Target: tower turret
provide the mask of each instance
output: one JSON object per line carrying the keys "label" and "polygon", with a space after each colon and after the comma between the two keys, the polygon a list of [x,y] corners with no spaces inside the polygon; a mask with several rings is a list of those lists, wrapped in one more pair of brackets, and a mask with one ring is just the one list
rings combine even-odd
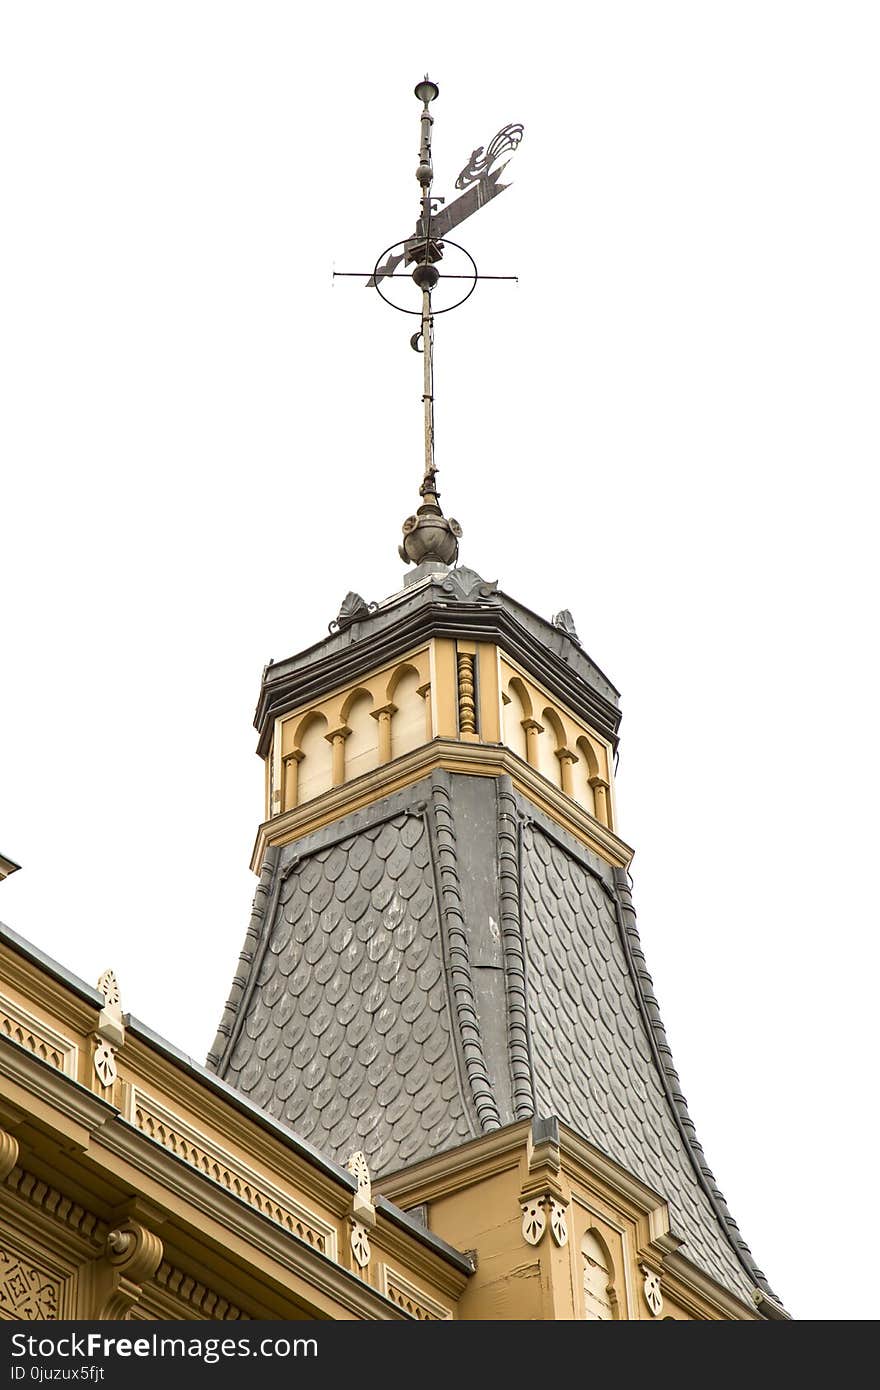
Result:
{"label": "tower turret", "polygon": [[[618,1316],[625,1302],[617,1263],[643,1272],[644,1305],[654,1317],[662,1313],[661,1272],[669,1262],[729,1316],[783,1315],[742,1238],[712,1177],[684,1102],[639,942],[628,873],[632,852],[617,828],[613,774],[620,719],[618,691],[582,646],[567,609],[548,621],[456,559],[458,527],[440,514],[434,481],[431,275],[442,252],[431,191],[430,112],[437,88],[425,79],[419,173],[424,200],[416,236],[373,274],[380,286],[404,257],[415,263],[425,358],[426,460],[420,514],[405,526],[404,558],[415,563],[400,591],[375,604],[349,592],[323,640],[264,671],[255,721],[266,770],[266,805],[251,864],[260,877],[250,926],[208,1065],[254,1103],[335,1160],[363,1153],[374,1177],[397,1201],[447,1198],[476,1152],[473,1182],[489,1184],[504,1133],[529,1132],[519,1185],[523,1242],[536,1246],[549,1228],[558,1247],[568,1242],[568,1206],[576,1213],[583,1282],[581,1316]],[[440,1205],[443,1237],[470,1248],[469,1226]],[[492,159],[477,150],[470,164],[489,180]],[[559,1144],[576,1156],[566,1177]],[[591,1219],[589,1190],[607,1215]]]}

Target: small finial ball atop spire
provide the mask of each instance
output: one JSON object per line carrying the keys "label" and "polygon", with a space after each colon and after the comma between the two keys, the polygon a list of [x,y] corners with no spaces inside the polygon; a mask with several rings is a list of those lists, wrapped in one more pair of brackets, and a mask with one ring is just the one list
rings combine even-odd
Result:
{"label": "small finial ball atop spire", "polygon": [[418,100],[422,101],[426,107],[432,101],[439,95],[439,86],[430,80],[426,74],[424,79],[415,86],[414,93]]}

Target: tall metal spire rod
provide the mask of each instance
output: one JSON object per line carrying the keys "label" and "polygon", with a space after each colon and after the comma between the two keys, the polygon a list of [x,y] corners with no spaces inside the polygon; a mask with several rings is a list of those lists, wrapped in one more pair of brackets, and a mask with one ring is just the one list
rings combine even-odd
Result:
{"label": "tall metal spire rod", "polygon": [[[479,278],[516,280],[516,276],[481,276],[470,253],[447,234],[508,186],[499,181],[507,162],[498,165],[498,161],[515,150],[523,136],[522,124],[504,126],[487,147],[477,147],[454,183],[462,194],[444,207],[445,199],[433,196],[432,132],[434,121],[429,107],[439,94],[439,88],[427,75],[415,88],[415,95],[421,103],[419,157],[416,177],[421,190],[420,214],[413,234],[387,248],[379,257],[367,282],[392,307],[420,318],[420,328],[410,339],[413,349],[423,354],[422,388],[424,452],[423,480],[420,487],[421,505],[403,524],[403,542],[399,549],[402,560],[419,565],[429,562],[448,567],[456,562],[461,528],[456,520],[443,516],[436,483],[434,367],[434,317],[462,305],[473,292]],[[422,296],[419,309],[396,301],[383,287],[385,281],[399,278],[413,281]],[[452,301],[437,307],[432,300],[435,289],[444,282],[468,282]],[[450,247],[464,260],[464,270],[439,271],[438,264]],[[396,269],[402,262],[413,270],[400,276]],[[352,275],[357,272],[334,272],[334,277]]]}
{"label": "tall metal spire rod", "polygon": [[439,89],[426,75],[425,79],[415,87],[415,96],[424,103],[420,118],[421,131],[420,160],[416,176],[422,190],[422,211],[421,220],[425,233],[417,266],[413,273],[413,280],[422,291],[421,336],[423,359],[423,394],[425,471],[420,493],[424,499],[437,499],[435,479],[436,469],[434,458],[433,323],[431,308],[431,293],[440,278],[434,264],[442,254],[442,248],[432,245],[431,235],[433,169],[431,147],[431,131],[434,122],[428,106],[439,94]]}

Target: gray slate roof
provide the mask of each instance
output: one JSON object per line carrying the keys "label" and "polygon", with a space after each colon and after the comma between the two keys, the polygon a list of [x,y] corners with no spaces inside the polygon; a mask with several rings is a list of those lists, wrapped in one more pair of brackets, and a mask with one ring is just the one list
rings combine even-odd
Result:
{"label": "gray slate roof", "polygon": [[247,1012],[225,1067],[225,1077],[258,1105],[336,1157],[363,1148],[375,1173],[397,1168],[473,1136],[458,1081],[449,1005],[443,979],[443,963],[427,829],[423,817],[404,812],[282,868],[271,924]]}
{"label": "gray slate roof", "polygon": [[670,1201],[672,1231],[685,1236],[688,1255],[708,1273],[749,1300],[759,1274],[753,1269],[747,1274],[730,1238],[740,1236],[735,1226],[719,1239],[719,1220],[681,1131],[682,1117],[665,1084],[657,1049],[621,929],[621,906],[630,894],[615,894],[572,853],[533,824],[524,833],[523,905],[530,990],[530,1016],[537,1112],[557,1115]]}
{"label": "gray slate roof", "polygon": [[515,793],[509,780],[434,773],[431,777],[267,856],[242,957],[208,1065],[257,1104],[341,1163],[358,1147],[378,1177],[529,1115],[554,1115],[667,1198],[682,1254],[749,1304],[755,1286],[772,1295],[714,1184],[685,1107],[640,949],[627,876],[609,867]]}

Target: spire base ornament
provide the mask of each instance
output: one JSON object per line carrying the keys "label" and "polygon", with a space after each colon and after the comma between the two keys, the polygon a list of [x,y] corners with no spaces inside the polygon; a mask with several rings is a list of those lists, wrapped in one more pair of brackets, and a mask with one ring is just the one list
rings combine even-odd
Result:
{"label": "spire base ornament", "polygon": [[436,492],[426,490],[424,483],[422,493],[424,500],[416,514],[407,518],[403,524],[403,541],[399,548],[399,555],[404,562],[419,565],[425,562],[436,562],[449,567],[455,566],[458,558],[458,539],[462,534],[462,528],[454,518],[447,518],[443,515]]}

